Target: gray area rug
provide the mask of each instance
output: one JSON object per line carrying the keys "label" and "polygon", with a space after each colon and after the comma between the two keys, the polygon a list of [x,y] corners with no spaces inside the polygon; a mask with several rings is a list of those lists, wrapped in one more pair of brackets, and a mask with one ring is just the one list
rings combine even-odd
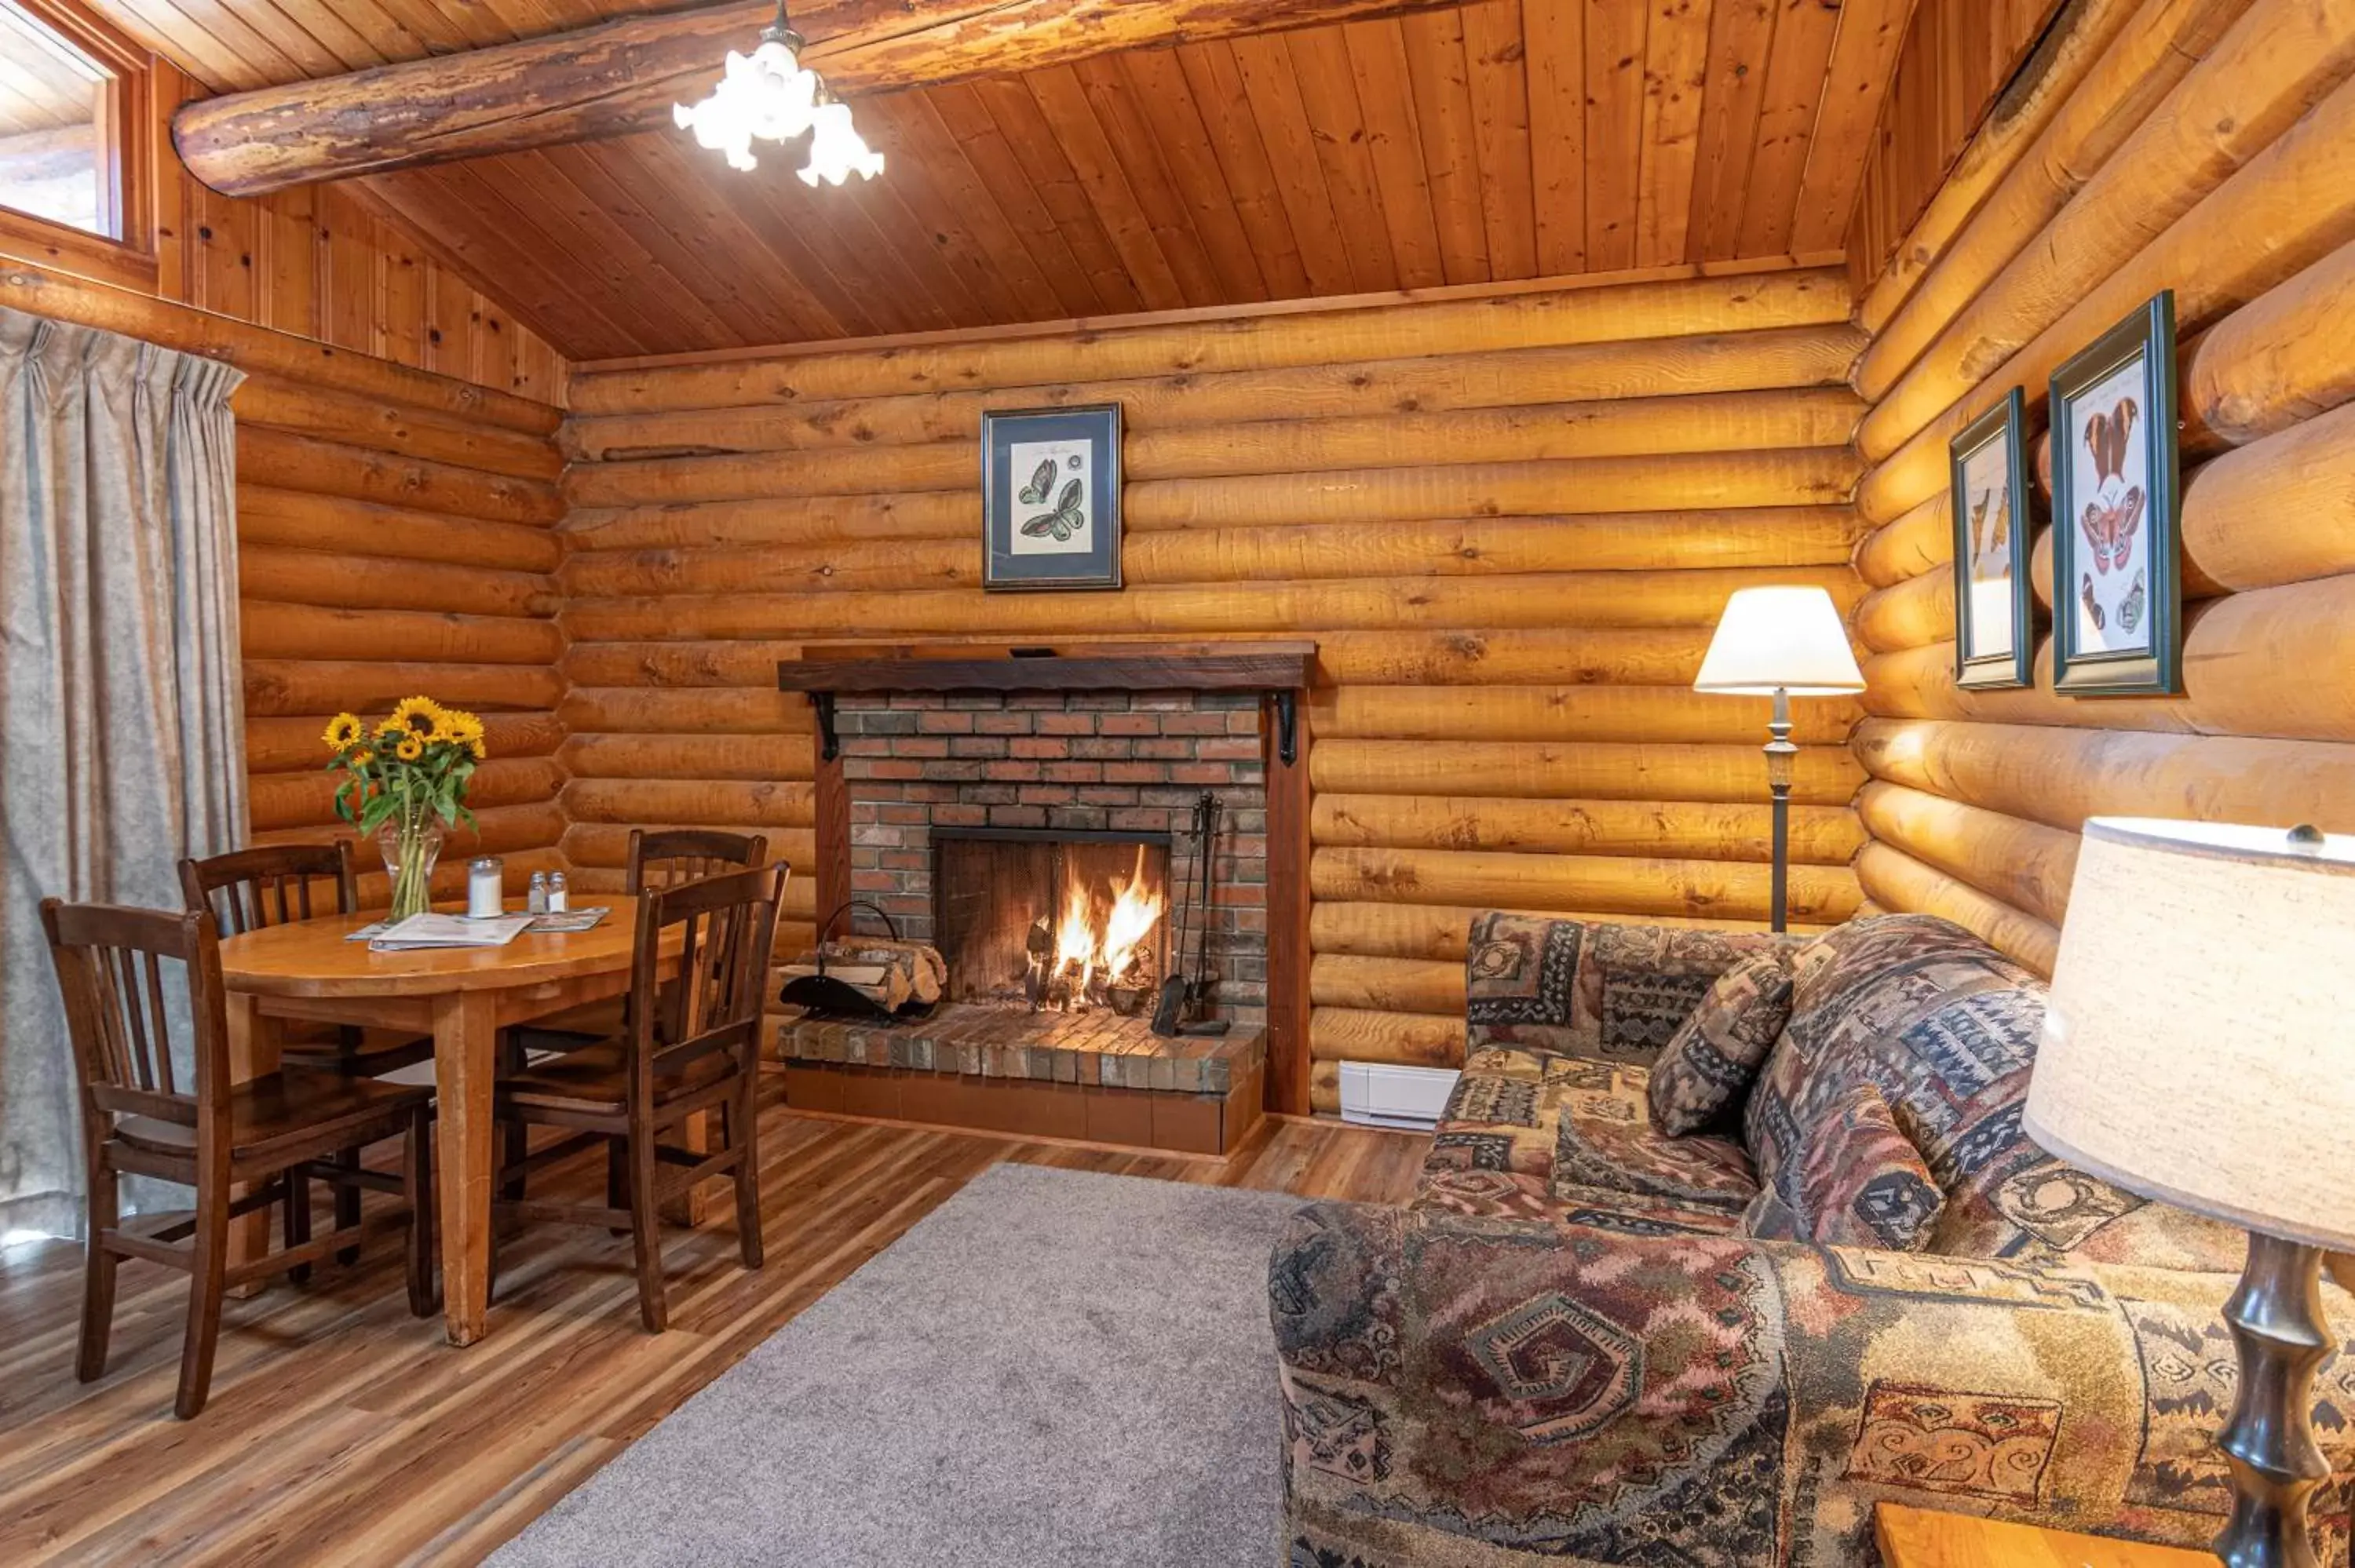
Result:
{"label": "gray area rug", "polygon": [[1003,1164],[980,1176],[581,1486],[490,1559],[496,1568],[596,1564],[956,1565],[960,1568],[1218,1568],[1277,1561],[1279,1410],[1265,1293],[1265,1266],[1275,1235],[1300,1201],[1284,1195]]}

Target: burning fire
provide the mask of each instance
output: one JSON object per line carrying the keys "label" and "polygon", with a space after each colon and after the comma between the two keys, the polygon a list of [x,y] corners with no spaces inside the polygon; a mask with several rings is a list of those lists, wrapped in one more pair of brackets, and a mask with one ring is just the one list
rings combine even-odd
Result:
{"label": "burning fire", "polygon": [[1100,927],[1094,915],[1098,901],[1084,885],[1074,879],[1048,943],[1033,943],[1050,951],[1034,953],[1029,990],[1034,1005],[1058,1006],[1072,1012],[1088,1005],[1110,1004],[1131,1012],[1157,979],[1151,971],[1153,953],[1146,942],[1167,912],[1167,897],[1148,885],[1145,847],[1139,846],[1135,865],[1127,880],[1109,883],[1111,898]]}

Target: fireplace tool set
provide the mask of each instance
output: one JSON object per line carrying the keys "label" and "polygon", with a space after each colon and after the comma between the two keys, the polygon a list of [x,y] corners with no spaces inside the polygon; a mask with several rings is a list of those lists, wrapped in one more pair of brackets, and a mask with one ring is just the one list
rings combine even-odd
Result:
{"label": "fireplace tool set", "polygon": [[[1171,970],[1162,986],[1151,1023],[1152,1033],[1160,1037],[1212,1036],[1226,1034],[1229,1025],[1225,1020],[1201,1017],[1216,982],[1208,964],[1208,929],[1212,909],[1212,879],[1220,804],[1214,793],[1205,790],[1194,808],[1193,836],[1197,845],[1197,895],[1189,901],[1181,888],[1178,930],[1172,947]],[[1192,961],[1188,964],[1185,949],[1189,928],[1195,940]]]}

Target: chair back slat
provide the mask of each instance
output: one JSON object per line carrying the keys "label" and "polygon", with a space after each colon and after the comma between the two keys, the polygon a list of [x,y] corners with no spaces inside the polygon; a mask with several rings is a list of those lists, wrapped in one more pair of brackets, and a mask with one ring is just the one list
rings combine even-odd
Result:
{"label": "chair back slat", "polygon": [[349,840],[330,842],[263,846],[197,860],[185,858],[178,867],[186,907],[211,912],[221,933],[231,936],[314,916],[314,885],[324,881],[334,887],[336,913],[349,915],[357,907]]}
{"label": "chair back slat", "polygon": [[743,835],[714,830],[634,830],[629,840],[626,892],[634,897],[663,891],[694,881],[762,866],[768,857],[765,835]]}
{"label": "chair back slat", "polygon": [[[630,1033],[634,1094],[651,1094],[655,1077],[679,1073],[704,1056],[724,1050],[737,1054],[739,1070],[755,1071],[769,954],[789,868],[781,864],[697,880],[643,896],[639,907]],[[664,935],[677,927],[682,946],[676,980],[664,986],[661,950]]]}
{"label": "chair back slat", "polygon": [[[207,1118],[226,1113],[229,1067],[225,1005],[214,919],[208,911],[164,912],[100,905],[69,905],[51,898],[41,905],[42,918],[65,1008],[88,1114],[103,1121],[117,1114],[149,1116],[199,1127]],[[185,1034],[192,1076],[185,1079],[175,1056],[173,978],[178,978],[186,999]]]}

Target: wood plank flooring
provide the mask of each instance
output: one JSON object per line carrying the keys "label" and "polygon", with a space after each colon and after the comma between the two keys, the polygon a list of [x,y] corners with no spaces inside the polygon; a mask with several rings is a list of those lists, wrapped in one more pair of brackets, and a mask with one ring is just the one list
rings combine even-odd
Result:
{"label": "wood plank flooring", "polygon": [[[408,1318],[392,1253],[228,1307],[210,1405],[191,1424],[169,1418],[186,1297],[185,1277],[141,1263],[123,1266],[109,1374],[87,1387],[72,1380],[81,1249],[55,1241],[0,1252],[0,1563],[474,1563],[976,1175],[1001,1160],[1382,1202],[1405,1197],[1428,1139],[1327,1123],[1269,1121],[1225,1164],[796,1116],[778,1106],[762,1117],[766,1269],[743,1273],[725,1204],[697,1232],[666,1231],[672,1331],[657,1338],[638,1328],[625,1241],[583,1231],[535,1226],[506,1245],[487,1341],[464,1352],[445,1346],[435,1323]],[[551,1176],[551,1188],[591,1184],[586,1166]]]}

